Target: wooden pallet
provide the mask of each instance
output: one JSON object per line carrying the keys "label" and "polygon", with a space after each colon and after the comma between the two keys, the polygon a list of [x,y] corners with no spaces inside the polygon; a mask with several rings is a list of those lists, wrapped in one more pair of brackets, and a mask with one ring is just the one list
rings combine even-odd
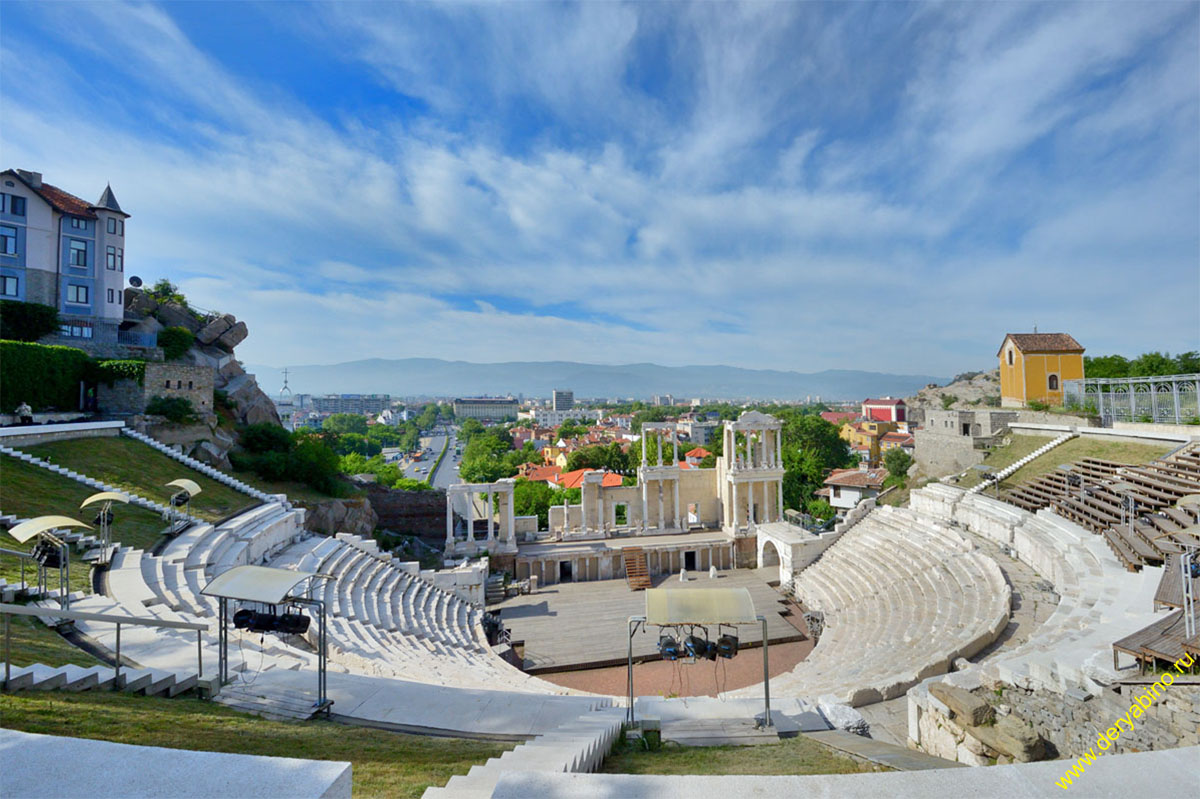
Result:
{"label": "wooden pallet", "polygon": [[627,583],[632,591],[649,589],[652,584],[648,571],[647,560],[644,550],[639,547],[627,547],[621,549]]}

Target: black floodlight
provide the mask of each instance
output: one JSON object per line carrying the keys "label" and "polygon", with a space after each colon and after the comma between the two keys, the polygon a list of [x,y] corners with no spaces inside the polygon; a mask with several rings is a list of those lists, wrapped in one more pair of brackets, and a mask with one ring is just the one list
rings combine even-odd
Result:
{"label": "black floodlight", "polygon": [[93,518],[93,524],[112,525],[114,520],[114,515],[112,510],[108,510],[107,512],[101,511]]}
{"label": "black floodlight", "polygon": [[736,635],[726,634],[722,634],[718,639],[716,643],[716,654],[723,658],[729,659],[734,657],[738,653],[739,645],[739,640]]}
{"label": "black floodlight", "polygon": [[680,646],[678,640],[671,636],[667,635],[662,635],[659,639],[658,647],[663,659],[672,661],[677,660],[683,654]]}
{"label": "black floodlight", "polygon": [[171,496],[170,501],[171,505],[175,507],[181,507],[188,504],[190,500],[190,494],[186,491],[181,491]]}
{"label": "black floodlight", "polygon": [[298,613],[284,613],[277,618],[276,630],[281,633],[286,634],[303,635],[307,630],[311,619],[306,615]]}
{"label": "black floodlight", "polygon": [[[694,635],[689,635],[686,640],[685,645],[688,655],[700,660],[708,657],[710,643],[707,639]],[[716,653],[714,648],[712,658],[715,659]]]}

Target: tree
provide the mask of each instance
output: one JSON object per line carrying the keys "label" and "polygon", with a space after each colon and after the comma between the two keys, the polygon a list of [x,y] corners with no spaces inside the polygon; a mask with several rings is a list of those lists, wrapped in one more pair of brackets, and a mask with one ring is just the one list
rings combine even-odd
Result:
{"label": "tree", "polygon": [[325,419],[321,429],[336,433],[354,433],[365,436],[369,432],[366,417],[357,414],[335,413]]}
{"label": "tree", "polygon": [[538,519],[538,530],[548,529],[549,525],[548,515],[550,506],[561,503],[562,499],[558,491],[553,487],[543,482],[532,482],[522,477],[516,481],[514,488],[514,511],[516,515],[525,516],[537,515]]}
{"label": "tree", "polygon": [[913,462],[912,457],[905,451],[901,448],[895,447],[886,451],[883,458],[884,465],[888,472],[890,477],[900,481],[906,479],[908,470],[911,466]]}
{"label": "tree", "polygon": [[188,303],[185,297],[179,290],[177,286],[165,278],[159,280],[151,287],[143,291],[161,304],[172,303],[187,307]]}
{"label": "tree", "polygon": [[1110,356],[1085,357],[1085,376],[1091,378],[1112,378],[1128,376],[1129,372],[1129,360],[1121,355],[1108,355]]}
{"label": "tree", "polygon": [[60,322],[56,309],[50,306],[32,302],[24,302],[12,300],[0,301],[0,339],[15,341],[34,342],[59,330]]}
{"label": "tree", "polygon": [[1172,374],[1176,373],[1177,362],[1166,353],[1150,352],[1141,355],[1130,363],[1130,375],[1137,377],[1155,376]]}
{"label": "tree", "polygon": [[262,453],[275,451],[287,453],[292,445],[292,436],[287,430],[278,425],[270,423],[260,423],[247,426],[241,430],[239,438],[243,449],[253,453]]}
{"label": "tree", "polygon": [[461,423],[458,433],[458,438],[465,443],[469,443],[472,438],[486,431],[481,422],[474,418],[467,418]]}
{"label": "tree", "polygon": [[165,328],[157,334],[157,343],[164,351],[164,357],[166,361],[176,360],[184,356],[191,348],[194,342],[194,335],[187,328],[176,326]]}
{"label": "tree", "polygon": [[1176,369],[1178,374],[1193,374],[1200,373],[1200,352],[1196,351],[1182,352],[1176,358]]}

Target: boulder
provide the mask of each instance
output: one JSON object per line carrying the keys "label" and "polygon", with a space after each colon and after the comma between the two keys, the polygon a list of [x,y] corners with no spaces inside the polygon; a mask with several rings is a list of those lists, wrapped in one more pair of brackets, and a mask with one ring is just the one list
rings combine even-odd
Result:
{"label": "boulder", "polygon": [[220,335],[215,341],[216,345],[226,350],[231,351],[248,336],[248,330],[245,322],[237,322]]}
{"label": "boulder", "polygon": [[174,303],[165,303],[156,309],[155,314],[159,321],[166,327],[183,327],[195,334],[200,328],[201,322],[196,317],[194,313],[184,306]]}
{"label": "boulder", "polygon": [[203,344],[211,344],[230,329],[235,324],[235,318],[231,315],[227,314],[214,318],[197,332],[196,337],[197,341]]}
{"label": "boulder", "polygon": [[929,692],[951,710],[953,719],[964,725],[977,726],[985,724],[994,718],[994,713],[990,705],[983,699],[961,688],[944,683],[939,682],[929,684]]}
{"label": "boulder", "polygon": [[124,290],[124,310],[131,317],[143,317],[154,313],[158,307],[158,301],[140,289],[128,288]]}
{"label": "boulder", "polygon": [[216,468],[231,471],[232,467],[228,457],[228,448],[222,448],[217,444],[211,441],[200,441],[189,454],[193,458]]}
{"label": "boulder", "polygon": [[235,377],[246,374],[240,362],[234,359],[230,359],[218,370],[217,381],[222,387],[227,382]]}
{"label": "boulder", "polygon": [[1008,715],[999,719],[994,726],[966,727],[966,734],[974,738],[985,746],[1003,755],[1010,757],[1016,762],[1031,762],[1042,759],[1046,756],[1045,742],[1037,732],[1014,716]]}
{"label": "boulder", "polygon": [[870,728],[869,724],[859,711],[843,703],[835,695],[823,695],[818,700],[817,705],[820,713],[833,729],[841,729],[858,735],[870,737]]}
{"label": "boulder", "polygon": [[367,499],[332,499],[315,503],[306,503],[305,529],[331,535],[342,532],[365,536],[370,536],[377,525],[378,518]]}

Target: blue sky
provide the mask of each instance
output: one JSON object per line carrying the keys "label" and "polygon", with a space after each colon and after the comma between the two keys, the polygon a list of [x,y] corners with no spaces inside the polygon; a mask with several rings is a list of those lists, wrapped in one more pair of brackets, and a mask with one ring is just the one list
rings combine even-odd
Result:
{"label": "blue sky", "polygon": [[1200,349],[1200,5],[1193,3],[722,4],[74,3],[5,2],[0,33],[0,161],[43,172],[47,181],[93,200],[108,181],[128,213],[127,273],[177,281],[197,306],[232,312],[251,326],[242,360],[279,365],[414,356],[480,361],[565,359],[604,363],[723,364],[808,371],[841,367],[943,375],[990,366],[1004,332],[1070,331],[1094,354]]}

